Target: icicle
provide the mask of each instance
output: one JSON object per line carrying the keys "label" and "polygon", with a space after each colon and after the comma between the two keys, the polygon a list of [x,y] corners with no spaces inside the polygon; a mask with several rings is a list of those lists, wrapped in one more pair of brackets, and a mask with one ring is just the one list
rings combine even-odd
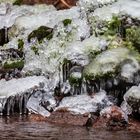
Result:
{"label": "icicle", "polygon": [[5,29],[5,43],[9,42],[8,41],[8,28],[7,27],[3,28]]}
{"label": "icicle", "polygon": [[65,66],[67,65],[63,64],[63,82],[67,81],[66,80],[66,70]]}
{"label": "icicle", "polygon": [[86,83],[83,79],[82,81],[81,88],[81,94],[83,94],[87,93],[87,90]]}
{"label": "icicle", "polygon": [[6,98],[1,96],[0,101],[0,113],[1,117],[3,114],[3,110],[5,106],[6,102]]}
{"label": "icicle", "polygon": [[20,97],[19,95],[19,114],[21,115],[23,111],[23,96],[25,95],[21,95]]}
{"label": "icicle", "polygon": [[11,113],[12,115],[15,111],[14,112],[15,101],[15,97],[13,95],[11,98]]}
{"label": "icicle", "polygon": [[3,114],[3,105],[0,100],[0,116],[4,115]]}
{"label": "icicle", "polygon": [[70,94],[73,95],[74,95],[74,85],[71,86]]}
{"label": "icicle", "polygon": [[7,114],[5,115],[9,116],[10,114],[10,110],[11,106],[10,102],[10,98],[8,98],[7,101],[7,105],[6,112]]}
{"label": "icicle", "polygon": [[100,82],[100,90],[105,90],[105,85],[106,83],[104,79],[101,79]]}
{"label": "icicle", "polygon": [[26,109],[28,99],[29,99],[30,94],[29,93],[25,93],[23,96],[23,102],[24,100],[23,107],[23,113],[26,114],[27,114],[27,107]]}
{"label": "icicle", "polygon": [[99,92],[100,91],[100,87],[99,83],[96,83],[95,81],[94,86],[94,92]]}

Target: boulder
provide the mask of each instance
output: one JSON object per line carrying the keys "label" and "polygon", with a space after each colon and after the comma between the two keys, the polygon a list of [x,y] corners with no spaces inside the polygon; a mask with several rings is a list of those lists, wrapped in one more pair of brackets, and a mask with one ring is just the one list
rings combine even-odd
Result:
{"label": "boulder", "polygon": [[94,97],[91,97],[91,96],[84,94],[86,95],[76,95],[71,97],[67,97],[63,98],[59,105],[55,110],[58,110],[62,108],[67,108],[67,110],[75,114],[82,114],[92,112],[97,112],[99,111],[106,106],[108,106],[112,104],[108,99],[105,92],[103,91],[98,93],[92,96]]}
{"label": "boulder", "polygon": [[[85,67],[84,72],[85,77],[87,77],[87,79],[94,79],[107,76],[113,77],[114,76],[118,74],[116,73],[121,73],[121,76],[125,78],[123,79],[132,79],[131,76],[140,69],[139,65],[139,61],[138,56],[140,55],[136,52],[133,54],[131,50],[128,49],[123,47],[119,47],[119,48],[110,49],[101,53],[102,54],[97,55],[95,59],[92,60],[90,64]],[[128,69],[124,69],[125,66],[127,66],[126,63],[132,67],[128,72]],[[133,68],[133,65],[134,64],[135,65]],[[122,70],[122,71],[120,70],[121,68]],[[126,73],[127,70],[127,75]]]}
{"label": "boulder", "polygon": [[140,85],[138,86],[134,86],[129,89],[124,96],[124,99],[126,103],[130,106],[132,110],[132,115],[133,113],[134,117],[138,117],[139,119],[140,113]]}
{"label": "boulder", "polygon": [[128,117],[122,110],[122,109],[116,106],[111,106],[109,107],[108,107],[104,109],[100,112],[100,116],[104,118],[105,120],[106,118],[106,123],[107,127],[111,128],[109,129],[123,128],[127,126],[128,121]]}

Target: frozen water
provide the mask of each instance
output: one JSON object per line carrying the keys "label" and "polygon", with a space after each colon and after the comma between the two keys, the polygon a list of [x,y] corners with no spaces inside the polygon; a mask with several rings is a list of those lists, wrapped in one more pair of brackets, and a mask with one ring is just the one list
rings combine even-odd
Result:
{"label": "frozen water", "polygon": [[39,84],[43,82],[45,82],[45,78],[42,76],[34,76],[30,77],[22,78],[18,79],[14,79],[7,81],[3,79],[4,80],[0,80],[0,96],[4,96],[6,97],[13,96],[17,94],[21,94],[33,88],[38,87],[39,87]]}
{"label": "frozen water", "polygon": [[67,97],[63,98],[63,99],[60,104],[59,107],[58,106],[55,110],[63,108],[67,108],[70,111],[77,114],[82,114],[90,112],[96,112],[99,108],[101,106],[108,106],[112,104],[113,103],[109,102],[107,103],[109,104],[105,104],[104,101],[106,99],[108,101],[107,98],[106,93],[103,91],[100,92],[96,94],[92,97],[91,97],[88,95],[78,95],[70,97]]}

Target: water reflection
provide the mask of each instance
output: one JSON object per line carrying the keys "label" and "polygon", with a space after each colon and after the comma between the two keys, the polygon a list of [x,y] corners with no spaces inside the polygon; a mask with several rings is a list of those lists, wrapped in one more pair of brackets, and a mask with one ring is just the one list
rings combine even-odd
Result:
{"label": "water reflection", "polygon": [[0,139],[2,140],[6,139],[17,140],[25,139],[23,140],[133,140],[139,140],[140,136],[140,134],[136,133],[131,133],[127,131],[123,131],[111,132],[109,131],[96,129],[96,130],[92,128],[87,130],[85,127],[68,126],[56,125],[49,124],[45,122],[34,122],[29,120],[27,116],[23,116],[21,117],[16,117],[8,118],[10,117],[2,118],[1,116],[0,121]]}

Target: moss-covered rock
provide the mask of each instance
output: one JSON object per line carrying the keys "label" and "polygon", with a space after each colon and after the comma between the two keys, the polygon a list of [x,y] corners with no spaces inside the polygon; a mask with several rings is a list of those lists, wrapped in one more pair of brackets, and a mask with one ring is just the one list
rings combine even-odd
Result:
{"label": "moss-covered rock", "polygon": [[124,96],[124,99],[131,108],[132,110],[132,114],[135,116],[133,117],[138,117],[139,119],[140,115],[140,91],[139,93],[140,89],[140,85],[138,86],[134,86],[129,89]]}
{"label": "moss-covered rock", "polygon": [[17,68],[18,69],[22,69],[24,66],[24,60],[18,60],[16,61],[8,61],[4,63],[3,68],[6,69],[13,69]]}
{"label": "moss-covered rock", "polygon": [[36,39],[40,42],[42,42],[43,39],[46,38],[49,40],[53,37],[53,29],[45,26],[40,26],[39,28],[31,32],[28,36],[28,42],[30,42],[32,38],[38,38]]}
{"label": "moss-covered rock", "polygon": [[97,55],[97,57],[91,61],[91,63],[85,67],[84,72],[84,76],[88,79],[94,79],[103,77],[107,76],[108,77],[112,77],[116,75],[120,72],[120,69],[122,62],[129,59],[138,64],[139,61],[140,63],[140,55],[136,52],[123,47],[118,47],[120,48],[114,48],[101,53],[102,54]]}

